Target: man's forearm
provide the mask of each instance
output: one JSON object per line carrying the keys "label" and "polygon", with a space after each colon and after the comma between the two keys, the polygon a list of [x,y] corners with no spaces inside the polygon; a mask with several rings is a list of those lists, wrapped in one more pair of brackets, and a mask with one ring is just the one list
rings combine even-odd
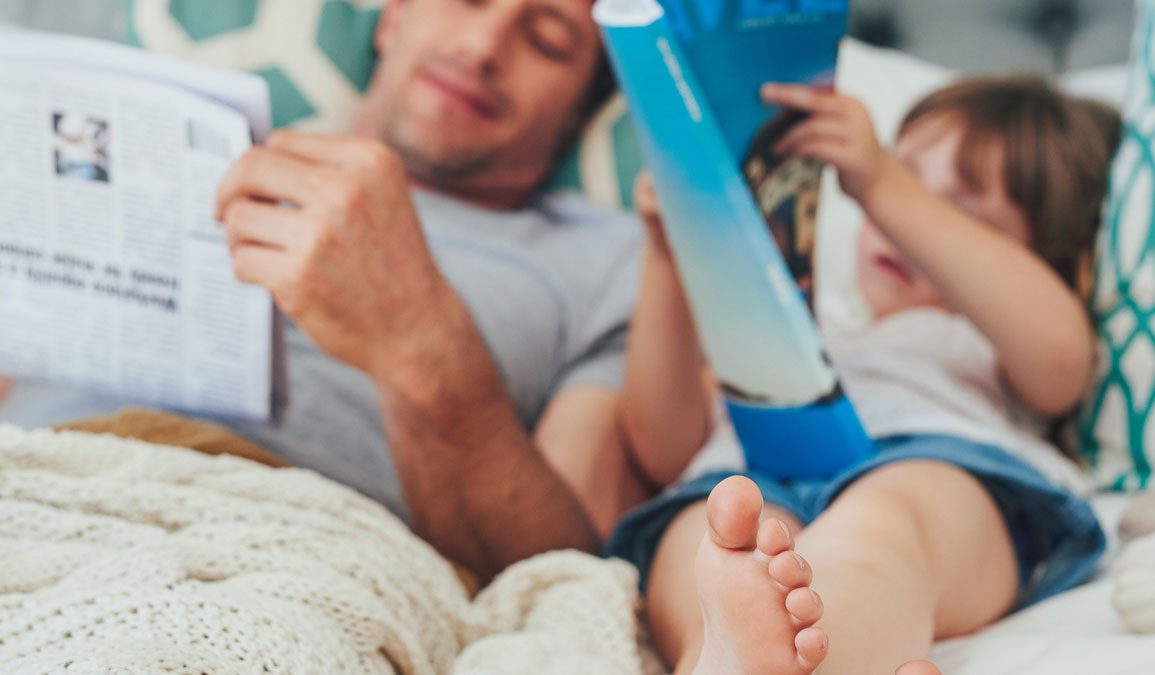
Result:
{"label": "man's forearm", "polygon": [[375,376],[381,396],[386,430],[415,531],[448,556],[487,579],[514,562],[548,550],[574,548],[591,552],[599,545],[596,533],[578,500],[541,456],[517,417],[494,364],[468,312],[451,291],[422,335],[422,341],[399,361],[384,365]]}
{"label": "man's forearm", "polygon": [[531,553],[558,547],[594,548],[596,542],[581,506],[543,461],[522,430],[496,370],[466,308],[439,271],[418,218],[402,157],[379,142],[280,130],[262,147],[248,151],[222,180],[215,210],[225,224],[237,279],[267,288],[279,306],[327,354],[368,374],[376,383],[396,464],[418,531],[448,554],[486,576]]}

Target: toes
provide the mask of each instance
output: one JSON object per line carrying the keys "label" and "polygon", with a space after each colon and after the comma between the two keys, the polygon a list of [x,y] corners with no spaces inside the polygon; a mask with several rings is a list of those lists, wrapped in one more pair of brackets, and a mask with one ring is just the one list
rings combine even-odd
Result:
{"label": "toes", "polygon": [[757,539],[757,550],[769,557],[777,555],[793,548],[793,538],[787,525],[781,520],[774,518],[769,518],[761,524],[758,530]]}
{"label": "toes", "polygon": [[770,577],[785,589],[795,589],[808,586],[812,579],[812,571],[806,560],[794,551],[788,551],[773,557],[768,564],[768,569]]}
{"label": "toes", "polygon": [[923,660],[909,662],[899,667],[895,675],[942,675],[941,671],[929,661]]}
{"label": "toes", "polygon": [[716,545],[728,549],[749,550],[755,547],[760,514],[763,506],[763,500],[759,489],[750,479],[739,476],[732,476],[719,483],[711,493],[707,502],[707,513],[710,537]]}
{"label": "toes", "polygon": [[823,629],[811,627],[800,631],[794,639],[799,665],[809,672],[817,668],[826,657],[829,649],[829,638]]}
{"label": "toes", "polygon": [[811,626],[821,618],[823,613],[823,605],[819,596],[813,589],[806,587],[796,588],[788,593],[785,599],[785,607],[795,623],[796,627],[803,628]]}

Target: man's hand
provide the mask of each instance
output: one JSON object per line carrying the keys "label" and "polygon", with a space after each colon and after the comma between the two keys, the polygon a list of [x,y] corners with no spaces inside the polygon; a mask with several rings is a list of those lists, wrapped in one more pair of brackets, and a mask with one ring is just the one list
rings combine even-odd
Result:
{"label": "man's hand", "polygon": [[808,113],[809,117],[792,128],[774,148],[776,154],[811,158],[829,164],[837,169],[841,186],[849,196],[862,203],[882,178],[888,168],[895,160],[882,146],[875,132],[869,113],[860,101],[854,98],[805,86],[766,84],[760,92],[765,102]]}
{"label": "man's hand", "polygon": [[430,254],[412,202],[404,167],[394,154],[375,141],[278,131],[266,147],[254,149],[239,160],[221,184],[217,216],[226,224],[237,277],[269,289],[279,305],[325,352],[367,373],[377,386],[387,439],[409,508],[413,529],[445,554],[487,579],[513,562],[547,550],[570,548],[594,551],[598,536],[576,496],[535,448],[515,412],[499,374],[467,308],[441,274]]}
{"label": "man's hand", "polygon": [[322,350],[373,376],[389,371],[394,356],[401,354],[424,333],[422,324],[431,320],[448,288],[431,257],[412,202],[403,164],[389,149],[375,141],[284,131],[272,135],[267,146],[251,150],[235,164],[222,182],[218,195],[217,216],[226,225],[237,278],[269,289],[278,304]]}

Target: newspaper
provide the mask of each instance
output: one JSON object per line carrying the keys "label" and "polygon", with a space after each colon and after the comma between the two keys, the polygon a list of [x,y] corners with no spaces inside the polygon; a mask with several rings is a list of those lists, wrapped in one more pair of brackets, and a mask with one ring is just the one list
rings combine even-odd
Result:
{"label": "newspaper", "polygon": [[0,373],[14,378],[60,382],[102,392],[122,401],[220,417],[269,420],[282,400],[280,333],[270,294],[235,280],[224,230],[214,219],[215,192],[224,172],[269,128],[268,95],[264,82],[254,76],[193,66],[99,41],[20,31],[0,31]]}

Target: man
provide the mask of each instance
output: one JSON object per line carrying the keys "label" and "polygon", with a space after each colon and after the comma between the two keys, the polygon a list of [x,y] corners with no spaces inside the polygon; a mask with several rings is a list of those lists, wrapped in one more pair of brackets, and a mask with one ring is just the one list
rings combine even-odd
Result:
{"label": "man", "polygon": [[[641,498],[606,484],[605,475],[623,475],[616,414],[624,335],[633,299],[638,233],[633,225],[570,198],[543,199],[537,190],[604,90],[604,63],[597,30],[585,0],[394,0],[383,13],[376,40],[382,59],[349,138],[282,132],[238,161],[222,183],[217,207],[227,228],[237,277],[266,287],[296,326],[289,331],[291,403],[283,426],[231,426],[235,432],[300,466],[317,469],[402,511],[401,494],[414,530],[484,578],[529,555],[559,547],[593,550],[623,505]],[[106,411],[109,405],[95,397],[55,387],[17,386],[0,419],[39,425]]]}

